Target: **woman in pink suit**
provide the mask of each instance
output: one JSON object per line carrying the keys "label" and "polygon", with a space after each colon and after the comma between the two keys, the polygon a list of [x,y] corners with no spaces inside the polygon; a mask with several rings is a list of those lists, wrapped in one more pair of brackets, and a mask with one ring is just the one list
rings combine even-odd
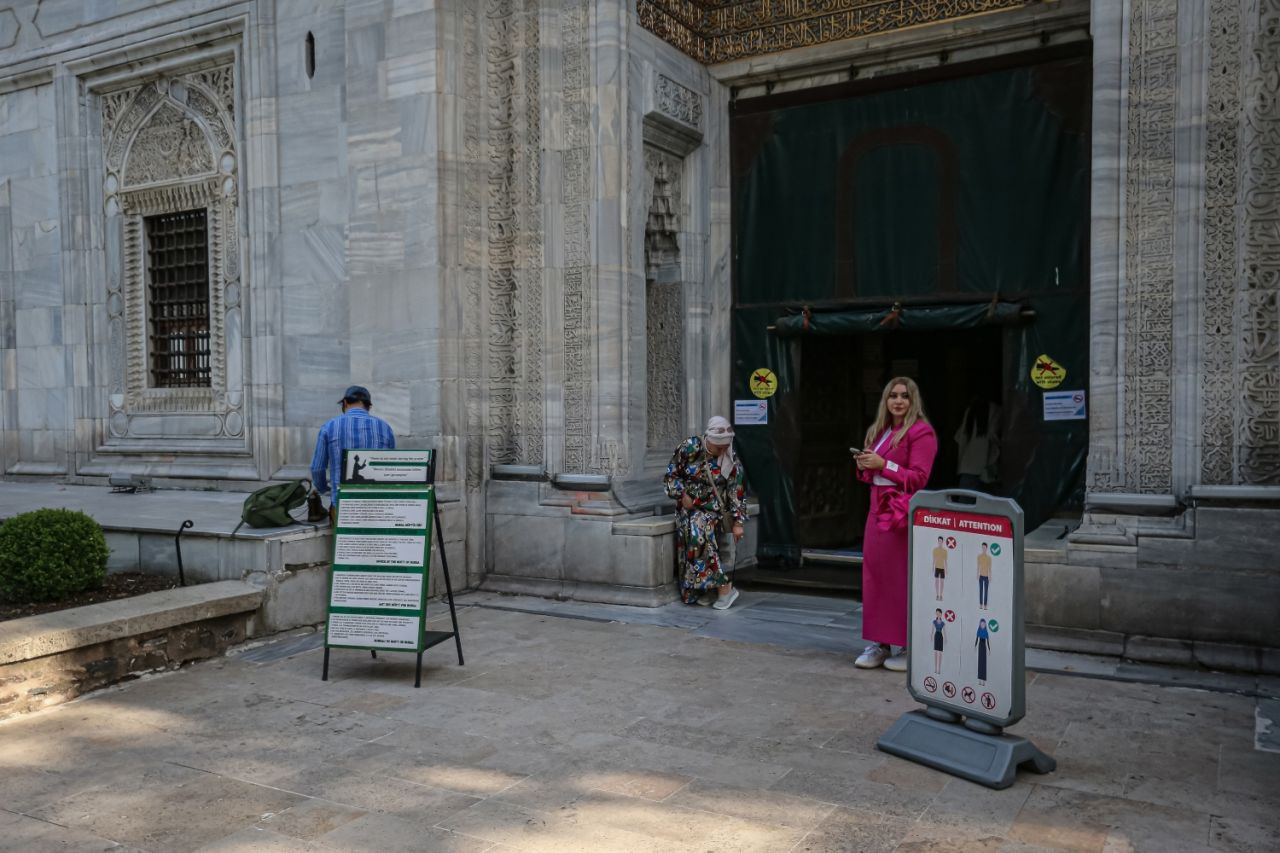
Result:
{"label": "woman in pink suit", "polygon": [[[882,665],[894,671],[907,671],[906,649],[909,571],[906,508],[911,495],[926,486],[937,451],[936,434],[924,417],[918,387],[911,378],[896,377],[885,387],[876,421],[867,431],[863,450],[855,454],[859,480],[871,484],[871,500],[863,544],[863,638],[871,643],[855,661],[859,668],[875,668]],[[892,645],[901,649],[895,654]]]}

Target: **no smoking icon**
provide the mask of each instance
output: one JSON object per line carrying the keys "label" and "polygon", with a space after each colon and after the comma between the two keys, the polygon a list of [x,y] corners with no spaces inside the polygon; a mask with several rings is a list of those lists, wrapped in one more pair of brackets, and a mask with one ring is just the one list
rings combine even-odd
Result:
{"label": "no smoking icon", "polygon": [[975,691],[970,687],[965,687],[962,693],[962,697],[965,702],[969,704],[973,703],[976,697]]}
{"label": "no smoking icon", "polygon": [[936,692],[937,687],[937,683],[935,678],[931,676],[924,678],[923,687],[930,693]]}
{"label": "no smoking icon", "polygon": [[953,537],[947,537],[946,542],[946,548],[954,550],[957,546],[957,540]]}
{"label": "no smoking icon", "polygon": [[989,710],[993,710],[996,704],[996,700],[993,694],[989,692],[982,693],[981,702],[982,706]]}
{"label": "no smoking icon", "polygon": [[948,681],[943,683],[943,693],[948,698],[953,698],[956,693],[956,686],[951,682]]}

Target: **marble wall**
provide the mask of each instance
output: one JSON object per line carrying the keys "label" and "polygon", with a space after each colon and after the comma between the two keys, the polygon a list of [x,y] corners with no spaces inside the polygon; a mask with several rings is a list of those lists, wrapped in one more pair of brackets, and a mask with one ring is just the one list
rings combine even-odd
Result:
{"label": "marble wall", "polygon": [[[301,473],[310,461],[317,425],[335,414],[342,389],[355,382],[371,388],[375,413],[391,422],[404,446],[430,446],[441,431],[439,404],[442,377],[438,343],[442,329],[437,138],[436,13],[429,2],[334,3],[317,0],[278,0],[274,48],[279,156],[278,191],[280,228],[277,257],[281,305],[281,374],[284,379],[285,473]],[[305,55],[308,32],[314,40],[314,76],[307,76]]]}
{"label": "marble wall", "polygon": [[1092,249],[1093,253],[1090,504],[1104,512],[1171,516],[1198,503],[1228,500],[1280,501],[1280,316],[1276,296],[1275,224],[1280,208],[1273,184],[1280,143],[1275,57],[1280,56],[1279,6],[1252,0],[1135,0],[1125,5],[1094,3],[1095,90]]}
{"label": "marble wall", "polygon": [[47,83],[0,94],[0,408],[4,466],[32,473],[63,473],[71,428],[69,405],[71,370],[77,354],[83,359],[84,308],[63,306],[59,261],[61,229],[58,201],[57,139],[53,129],[55,105],[53,86]]}
{"label": "marble wall", "polygon": [[[628,589],[633,599],[656,602],[668,594],[669,529],[652,512],[666,507],[657,484],[671,448],[731,402],[729,104],[733,92],[786,91],[1091,38],[1095,55],[1089,512],[1071,543],[1083,564],[1179,566],[1180,543],[1195,543],[1197,508],[1243,504],[1271,513],[1280,488],[1280,318],[1275,243],[1279,0],[1067,0],[705,66],[640,25],[632,0],[169,0],[149,3],[12,2],[0,13],[0,424],[4,475],[43,475],[97,483],[107,473],[145,471],[165,484],[240,489],[269,478],[305,475],[317,425],[336,412],[339,390],[352,381],[367,385],[403,443],[442,450],[443,493],[465,547],[468,581],[603,596],[602,588]],[[200,406],[140,390],[129,365],[145,327],[130,311],[139,277],[109,150],[125,93],[159,85],[170,97],[212,69],[229,68],[224,141],[208,119],[192,118],[230,155],[163,181],[204,182],[226,215],[218,233],[222,384]],[[1186,560],[1203,564],[1205,550],[1187,545]]]}

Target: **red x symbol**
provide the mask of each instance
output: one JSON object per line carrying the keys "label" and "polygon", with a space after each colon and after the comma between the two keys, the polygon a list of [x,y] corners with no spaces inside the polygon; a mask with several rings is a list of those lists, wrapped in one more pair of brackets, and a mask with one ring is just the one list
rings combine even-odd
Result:
{"label": "red x symbol", "polygon": [[957,546],[957,540],[953,537],[948,537],[946,540],[946,548],[954,550]]}
{"label": "red x symbol", "polygon": [[1056,374],[1058,370],[1057,366],[1050,362],[1038,361],[1036,367],[1037,370],[1042,374],[1048,373],[1049,374]]}
{"label": "red x symbol", "polygon": [[947,610],[944,615],[947,622],[954,622],[956,618],[956,613],[952,610]]}
{"label": "red x symbol", "polygon": [[766,386],[773,384],[767,374],[758,373],[753,376],[753,380],[757,385]]}

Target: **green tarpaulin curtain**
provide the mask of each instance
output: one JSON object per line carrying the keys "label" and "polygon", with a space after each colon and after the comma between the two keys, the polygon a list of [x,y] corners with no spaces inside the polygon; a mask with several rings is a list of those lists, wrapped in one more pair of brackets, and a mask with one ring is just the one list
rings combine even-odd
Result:
{"label": "green tarpaulin curtain", "polygon": [[[750,399],[749,376],[767,366],[779,376],[778,396],[770,400],[770,424],[737,428],[738,443],[752,486],[762,505],[761,554],[786,558],[798,556],[795,483],[780,461],[779,439],[800,434],[789,420],[796,407],[777,404],[798,388],[793,348],[807,335],[892,335],[899,332],[1000,324],[1004,340],[1003,423],[1022,446],[1022,470],[1002,490],[1022,504],[1030,530],[1080,494],[1087,443],[1087,421],[1044,421],[1042,391],[1030,382],[1031,363],[1041,353],[1053,355],[1080,389],[1088,373],[1089,58],[1078,56],[790,106],[738,104],[732,119],[733,169],[734,304],[732,325],[735,399]],[[901,312],[886,324],[896,302]]]}

